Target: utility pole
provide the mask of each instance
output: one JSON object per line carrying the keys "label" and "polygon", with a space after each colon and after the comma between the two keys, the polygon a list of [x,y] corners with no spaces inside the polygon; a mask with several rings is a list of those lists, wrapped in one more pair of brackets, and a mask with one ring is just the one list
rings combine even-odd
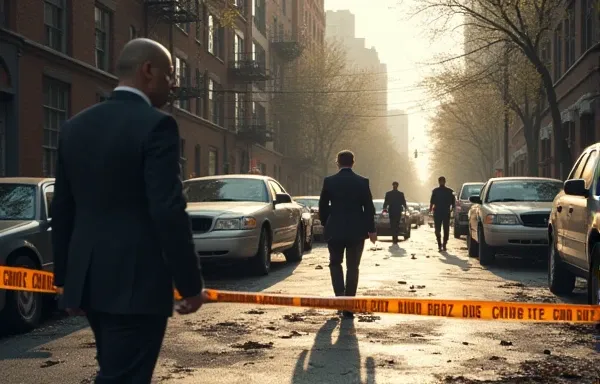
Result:
{"label": "utility pole", "polygon": [[509,176],[509,114],[508,110],[509,100],[509,46],[507,42],[504,49],[503,72],[503,101],[504,107],[503,111],[504,117],[504,124],[503,161],[503,165],[504,169],[503,172],[503,176]]}

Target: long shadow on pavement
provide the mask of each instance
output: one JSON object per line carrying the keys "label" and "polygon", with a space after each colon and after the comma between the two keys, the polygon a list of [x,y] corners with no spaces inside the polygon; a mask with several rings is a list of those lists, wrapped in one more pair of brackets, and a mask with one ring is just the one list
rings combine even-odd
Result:
{"label": "long shadow on pavement", "polygon": [[467,260],[463,258],[461,258],[453,254],[446,251],[439,252],[443,257],[439,260],[446,264],[457,266],[463,270],[463,271],[467,271],[471,269],[471,263]]}
{"label": "long shadow on pavement", "polygon": [[[332,384],[363,383],[362,377],[361,358],[353,320],[345,320],[329,319],[321,328],[316,335],[311,351],[306,350],[302,351],[296,364],[291,384],[302,384],[325,383]],[[375,384],[375,363],[373,357],[368,357],[365,362],[367,384]],[[339,321],[339,336],[336,341],[332,343],[332,335]]]}
{"label": "long shadow on pavement", "polygon": [[[18,335],[3,331],[0,323],[0,360],[31,358],[32,359],[49,358],[53,355],[42,346],[46,344],[79,331],[88,327],[88,321],[82,317],[68,317],[62,312],[56,312],[42,326],[28,333]],[[228,267],[218,266],[208,266],[202,270],[206,281],[207,288],[256,292],[267,289],[290,276],[297,267],[299,263],[286,263],[281,255],[275,255],[271,268],[271,272],[268,276],[260,277],[249,276],[243,266],[238,263]]]}

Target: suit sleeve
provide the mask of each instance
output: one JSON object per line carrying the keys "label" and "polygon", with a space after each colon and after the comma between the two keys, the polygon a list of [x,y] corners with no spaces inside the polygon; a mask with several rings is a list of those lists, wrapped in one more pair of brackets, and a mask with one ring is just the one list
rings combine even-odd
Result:
{"label": "suit sleeve", "polygon": [[368,233],[376,233],[375,220],[375,209],[368,179],[365,179],[366,192],[365,195],[365,200],[363,203],[363,209],[365,214],[365,218],[367,222]]}
{"label": "suit sleeve", "polygon": [[54,284],[59,287],[63,287],[67,268],[69,246],[74,227],[75,213],[75,203],[71,188],[65,168],[64,159],[64,137],[66,132],[63,127],[63,134],[60,135],[59,140],[56,169],[56,174],[53,199],[51,204],[52,220],[52,241],[54,264]]}
{"label": "suit sleeve", "polygon": [[387,210],[389,203],[389,192],[386,192],[384,200],[383,209],[383,210]]}
{"label": "suit sleeve", "polygon": [[430,211],[432,210],[436,203],[436,191],[435,188],[432,192],[430,200]]}
{"label": "suit sleeve", "polygon": [[401,197],[401,199],[400,203],[402,207],[403,205],[405,212],[407,209],[407,203],[405,197],[405,196],[402,192]]}
{"label": "suit sleeve", "polygon": [[322,225],[325,225],[329,216],[330,204],[331,198],[327,186],[327,179],[324,179],[322,190],[320,195],[319,204],[319,218],[321,221]]}
{"label": "suit sleeve", "polygon": [[147,199],[149,204],[150,214],[156,228],[165,257],[171,268],[175,286],[183,298],[195,296],[200,293],[204,285],[198,260],[196,256],[193,242],[190,222],[186,209],[187,204],[183,194],[182,182],[180,176],[179,158],[180,154],[180,138],[176,121],[170,115],[162,119],[150,133],[145,142],[144,149],[144,175]]}

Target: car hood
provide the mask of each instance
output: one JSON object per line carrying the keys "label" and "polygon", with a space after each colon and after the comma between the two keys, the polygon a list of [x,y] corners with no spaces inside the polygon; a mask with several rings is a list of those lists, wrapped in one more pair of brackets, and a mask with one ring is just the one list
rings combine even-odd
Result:
{"label": "car hood", "polygon": [[486,204],[488,208],[498,214],[514,214],[518,215],[520,214],[534,211],[539,212],[546,212],[550,213],[552,206],[553,202],[498,202],[494,203],[488,203]]}
{"label": "car hood", "polygon": [[37,225],[37,222],[32,220],[0,220],[0,235],[5,235],[14,231],[28,229]]}
{"label": "car hood", "polygon": [[187,211],[191,216],[202,215],[215,217],[220,216],[244,216],[253,214],[269,206],[269,203],[251,202],[202,202],[200,203],[188,203],[187,207]]}

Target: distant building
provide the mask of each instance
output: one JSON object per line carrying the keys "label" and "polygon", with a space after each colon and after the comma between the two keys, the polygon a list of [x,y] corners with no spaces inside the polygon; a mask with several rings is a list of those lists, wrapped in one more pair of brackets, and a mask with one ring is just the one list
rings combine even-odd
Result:
{"label": "distant building", "polygon": [[390,110],[388,113],[387,125],[388,129],[394,140],[397,152],[403,156],[409,157],[409,124],[408,115],[402,110]]}

